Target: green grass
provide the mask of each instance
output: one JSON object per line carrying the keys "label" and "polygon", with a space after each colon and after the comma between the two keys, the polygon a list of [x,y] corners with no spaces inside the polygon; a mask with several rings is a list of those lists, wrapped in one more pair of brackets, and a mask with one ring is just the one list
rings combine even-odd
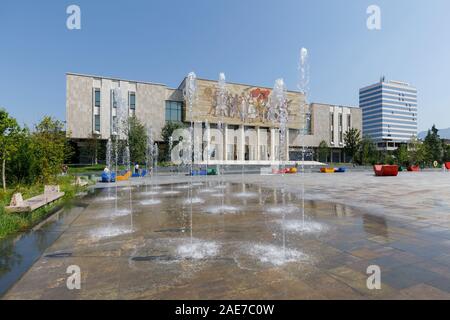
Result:
{"label": "green grass", "polygon": [[82,188],[71,184],[76,180],[73,176],[67,176],[63,177],[58,177],[55,183],[60,185],[61,191],[65,193],[64,198],[53,203],[30,213],[5,213],[5,206],[9,205],[12,195],[17,192],[21,192],[24,199],[26,199],[43,193],[44,189],[44,185],[22,186],[18,185],[9,189],[5,192],[1,191],[0,194],[0,239],[7,237],[7,236],[21,231],[25,231],[31,228],[43,220],[58,206],[64,202],[73,198]]}
{"label": "green grass", "polygon": [[[87,175],[101,172],[104,170],[105,166],[104,164],[100,164],[96,165],[89,165],[83,166],[69,165],[69,168],[68,173],[72,175]],[[126,166],[122,165],[118,166],[119,171],[122,171],[126,169]],[[115,166],[113,166],[112,170],[115,171]]]}
{"label": "green grass", "polygon": [[103,171],[105,167],[105,165],[99,164],[98,165],[94,165],[80,166],[69,165],[69,171],[68,169],[69,174],[77,175],[82,174],[87,174],[96,172]]}

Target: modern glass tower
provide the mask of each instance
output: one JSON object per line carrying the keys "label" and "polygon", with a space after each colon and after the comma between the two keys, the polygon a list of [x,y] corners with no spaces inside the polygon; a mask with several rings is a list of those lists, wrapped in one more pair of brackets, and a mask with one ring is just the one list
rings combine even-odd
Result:
{"label": "modern glass tower", "polygon": [[363,135],[371,137],[379,148],[391,150],[396,149],[399,144],[406,143],[414,136],[417,136],[417,89],[405,82],[393,81],[386,81],[383,76],[378,83],[362,88],[359,93],[360,106],[363,116]]}

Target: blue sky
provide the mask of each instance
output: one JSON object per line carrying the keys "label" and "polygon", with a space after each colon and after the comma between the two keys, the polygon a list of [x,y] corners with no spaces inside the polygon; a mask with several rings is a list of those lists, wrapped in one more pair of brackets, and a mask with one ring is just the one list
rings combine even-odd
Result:
{"label": "blue sky", "polygon": [[[378,81],[382,74],[389,79],[410,82],[419,89],[419,129],[424,131],[434,123],[441,128],[450,127],[450,0],[369,0],[310,0],[208,0],[129,1],[83,0],[10,1],[2,0],[0,6],[0,106],[4,107],[22,123],[33,125],[46,113],[64,121],[65,115],[65,72],[72,72],[92,74],[163,83],[175,88],[188,72],[195,71],[199,77],[216,79],[219,72],[225,72],[228,81],[272,87],[276,78],[283,77],[290,89],[296,89],[298,52],[301,47],[307,47],[310,53],[311,75],[311,90],[310,101],[350,105],[358,105],[358,88]],[[82,30],[71,31],[66,28],[66,7],[71,4],[80,5],[82,15]],[[372,3],[381,7],[382,31],[369,31],[366,27],[366,9]]]}

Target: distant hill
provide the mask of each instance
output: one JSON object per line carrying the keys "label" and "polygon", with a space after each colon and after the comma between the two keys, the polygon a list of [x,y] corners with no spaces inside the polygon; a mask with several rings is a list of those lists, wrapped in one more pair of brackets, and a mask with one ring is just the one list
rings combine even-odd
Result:
{"label": "distant hill", "polygon": [[[450,139],[450,128],[445,128],[447,129],[439,129],[439,131],[438,133],[442,140],[443,139]],[[427,133],[427,131],[423,131],[419,133],[418,136],[419,139],[424,139],[426,137]]]}

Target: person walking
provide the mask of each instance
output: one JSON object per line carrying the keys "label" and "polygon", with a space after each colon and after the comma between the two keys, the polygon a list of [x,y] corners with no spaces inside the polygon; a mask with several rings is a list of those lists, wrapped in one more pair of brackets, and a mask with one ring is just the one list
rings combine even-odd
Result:
{"label": "person walking", "polygon": [[139,165],[140,164],[136,163],[134,168],[135,170],[135,174],[139,174]]}

